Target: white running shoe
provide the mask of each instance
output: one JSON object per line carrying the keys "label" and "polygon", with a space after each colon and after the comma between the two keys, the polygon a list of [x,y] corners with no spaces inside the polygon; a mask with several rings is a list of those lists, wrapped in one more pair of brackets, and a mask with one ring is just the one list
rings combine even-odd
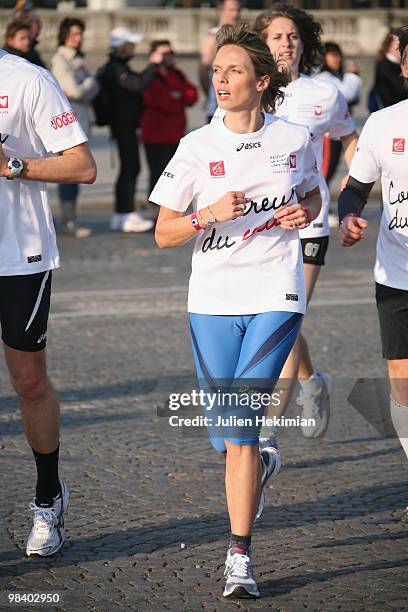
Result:
{"label": "white running shoe", "polygon": [[136,233],[149,231],[154,226],[154,222],[148,219],[144,219],[139,213],[135,212],[129,213],[114,213],[111,219],[110,225],[111,231],[119,231],[127,233],[131,232]]}
{"label": "white running shoe", "polygon": [[282,462],[280,453],[276,439],[273,437],[268,438],[259,438],[259,448],[262,467],[261,488],[259,504],[255,519],[258,520],[261,516],[263,512],[265,504],[265,494],[264,489],[268,480],[275,477],[280,473],[282,466]]}
{"label": "white running shoe", "polygon": [[306,394],[302,388],[296,402],[302,406],[302,411],[301,418],[314,420],[314,424],[301,426],[303,435],[308,438],[318,438],[324,436],[328,426],[330,414],[330,396],[332,389],[332,379],[329,374],[316,372],[316,377],[320,378],[320,383],[314,393]]}
{"label": "white running shoe", "polygon": [[45,508],[37,506],[35,502],[35,497],[29,505],[29,510],[33,512],[33,525],[27,541],[26,552],[27,556],[34,554],[42,556],[50,556],[57,552],[61,547],[65,539],[64,532],[64,512],[67,510],[69,502],[69,491],[64,481],[60,481],[61,487],[61,494],[55,498],[53,506]]}
{"label": "white running shoe", "polygon": [[242,554],[230,548],[228,551],[227,558],[225,562],[225,570],[224,574],[227,578],[223,594],[224,597],[237,598],[237,599],[246,598],[259,598],[259,592],[253,576],[253,567],[249,549],[247,552],[249,554]]}

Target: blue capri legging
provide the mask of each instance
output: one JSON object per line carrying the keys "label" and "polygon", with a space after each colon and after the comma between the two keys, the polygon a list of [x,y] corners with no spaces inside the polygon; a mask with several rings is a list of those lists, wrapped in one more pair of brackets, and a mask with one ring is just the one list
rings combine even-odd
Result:
{"label": "blue capri legging", "polygon": [[[211,315],[190,313],[190,335],[197,373],[201,389],[217,398],[223,397],[218,391],[224,392],[231,401],[221,400],[211,405],[204,406],[208,421],[208,433],[213,447],[220,452],[226,452],[225,440],[238,445],[257,445],[260,425],[255,423],[255,413],[252,407],[242,406],[241,400],[233,402],[237,395],[234,391],[245,391],[248,402],[248,395],[261,392],[265,394],[272,391],[296,339],[302,319],[302,314],[289,312],[274,311],[252,315]],[[252,426],[245,420],[245,425],[236,424],[237,418],[252,419]],[[264,406],[256,409],[256,416],[263,416]],[[222,416],[223,426],[218,425]]]}

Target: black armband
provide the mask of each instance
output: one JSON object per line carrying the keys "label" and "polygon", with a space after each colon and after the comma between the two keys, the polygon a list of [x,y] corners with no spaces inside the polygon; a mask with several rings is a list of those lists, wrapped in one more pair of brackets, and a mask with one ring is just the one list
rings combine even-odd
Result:
{"label": "black armband", "polygon": [[338,209],[339,223],[349,214],[360,216],[363,209],[367,202],[368,197],[375,182],[369,183],[363,183],[350,176],[345,188],[341,193],[338,202]]}

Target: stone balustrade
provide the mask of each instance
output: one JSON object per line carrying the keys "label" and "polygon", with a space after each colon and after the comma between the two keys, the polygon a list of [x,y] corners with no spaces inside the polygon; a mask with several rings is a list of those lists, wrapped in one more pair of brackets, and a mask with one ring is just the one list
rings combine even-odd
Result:
{"label": "stone balustrade", "polygon": [[[215,9],[201,9],[141,9],[113,11],[93,11],[76,9],[70,13],[84,20],[87,28],[84,48],[85,52],[105,52],[108,46],[108,34],[115,26],[124,25],[144,35],[145,39],[137,48],[138,54],[146,54],[150,41],[159,38],[169,39],[179,54],[198,54],[200,41],[209,28],[216,24],[216,14]],[[337,41],[349,56],[371,56],[375,54],[384,35],[389,27],[394,27],[408,23],[408,10],[330,10],[312,11],[322,24],[324,33],[324,39]],[[38,10],[43,22],[43,29],[40,40],[40,50],[46,54],[55,51],[59,21],[68,13],[52,10]],[[0,10],[0,42],[3,38],[6,25],[10,19],[11,10]],[[258,13],[257,11],[243,11],[242,15],[244,20],[251,22]]]}

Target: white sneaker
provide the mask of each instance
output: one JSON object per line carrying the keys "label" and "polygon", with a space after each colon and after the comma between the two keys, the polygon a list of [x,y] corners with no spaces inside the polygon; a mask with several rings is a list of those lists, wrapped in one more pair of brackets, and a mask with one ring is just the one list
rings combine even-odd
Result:
{"label": "white sneaker", "polygon": [[243,598],[259,598],[259,592],[253,576],[253,567],[249,549],[247,554],[241,554],[230,548],[228,551],[227,558],[225,562],[225,570],[224,574],[227,578],[223,594],[224,597],[228,597],[240,599]]}
{"label": "white sneaker", "polygon": [[60,481],[61,487],[61,494],[55,498],[53,506],[45,508],[37,506],[35,502],[35,497],[29,505],[29,510],[33,512],[33,525],[27,541],[26,550],[27,557],[33,554],[44,556],[49,556],[57,552],[61,547],[65,539],[64,530],[64,512],[67,510],[69,502],[69,491],[64,481]]}
{"label": "white sneaker", "polygon": [[307,393],[302,388],[296,402],[302,406],[302,411],[301,418],[313,420],[315,424],[305,425],[301,426],[302,432],[305,437],[312,438],[318,438],[324,436],[328,426],[330,414],[330,396],[332,389],[332,379],[330,375],[326,373],[320,373],[316,372],[316,377],[313,381],[315,383],[318,377],[320,380],[316,390],[311,393]]}
{"label": "white sneaker", "polygon": [[268,480],[275,477],[280,473],[282,466],[282,462],[280,453],[276,439],[273,437],[268,438],[259,438],[259,448],[262,467],[261,485],[260,498],[257,512],[255,517],[255,521],[259,519],[263,513],[265,502],[265,494],[264,489]]}
{"label": "white sneaker", "polygon": [[127,233],[130,232],[145,232],[150,230],[154,226],[154,222],[148,219],[144,219],[139,213],[135,212],[129,213],[114,213],[111,218],[110,227],[112,231],[119,231]]}

